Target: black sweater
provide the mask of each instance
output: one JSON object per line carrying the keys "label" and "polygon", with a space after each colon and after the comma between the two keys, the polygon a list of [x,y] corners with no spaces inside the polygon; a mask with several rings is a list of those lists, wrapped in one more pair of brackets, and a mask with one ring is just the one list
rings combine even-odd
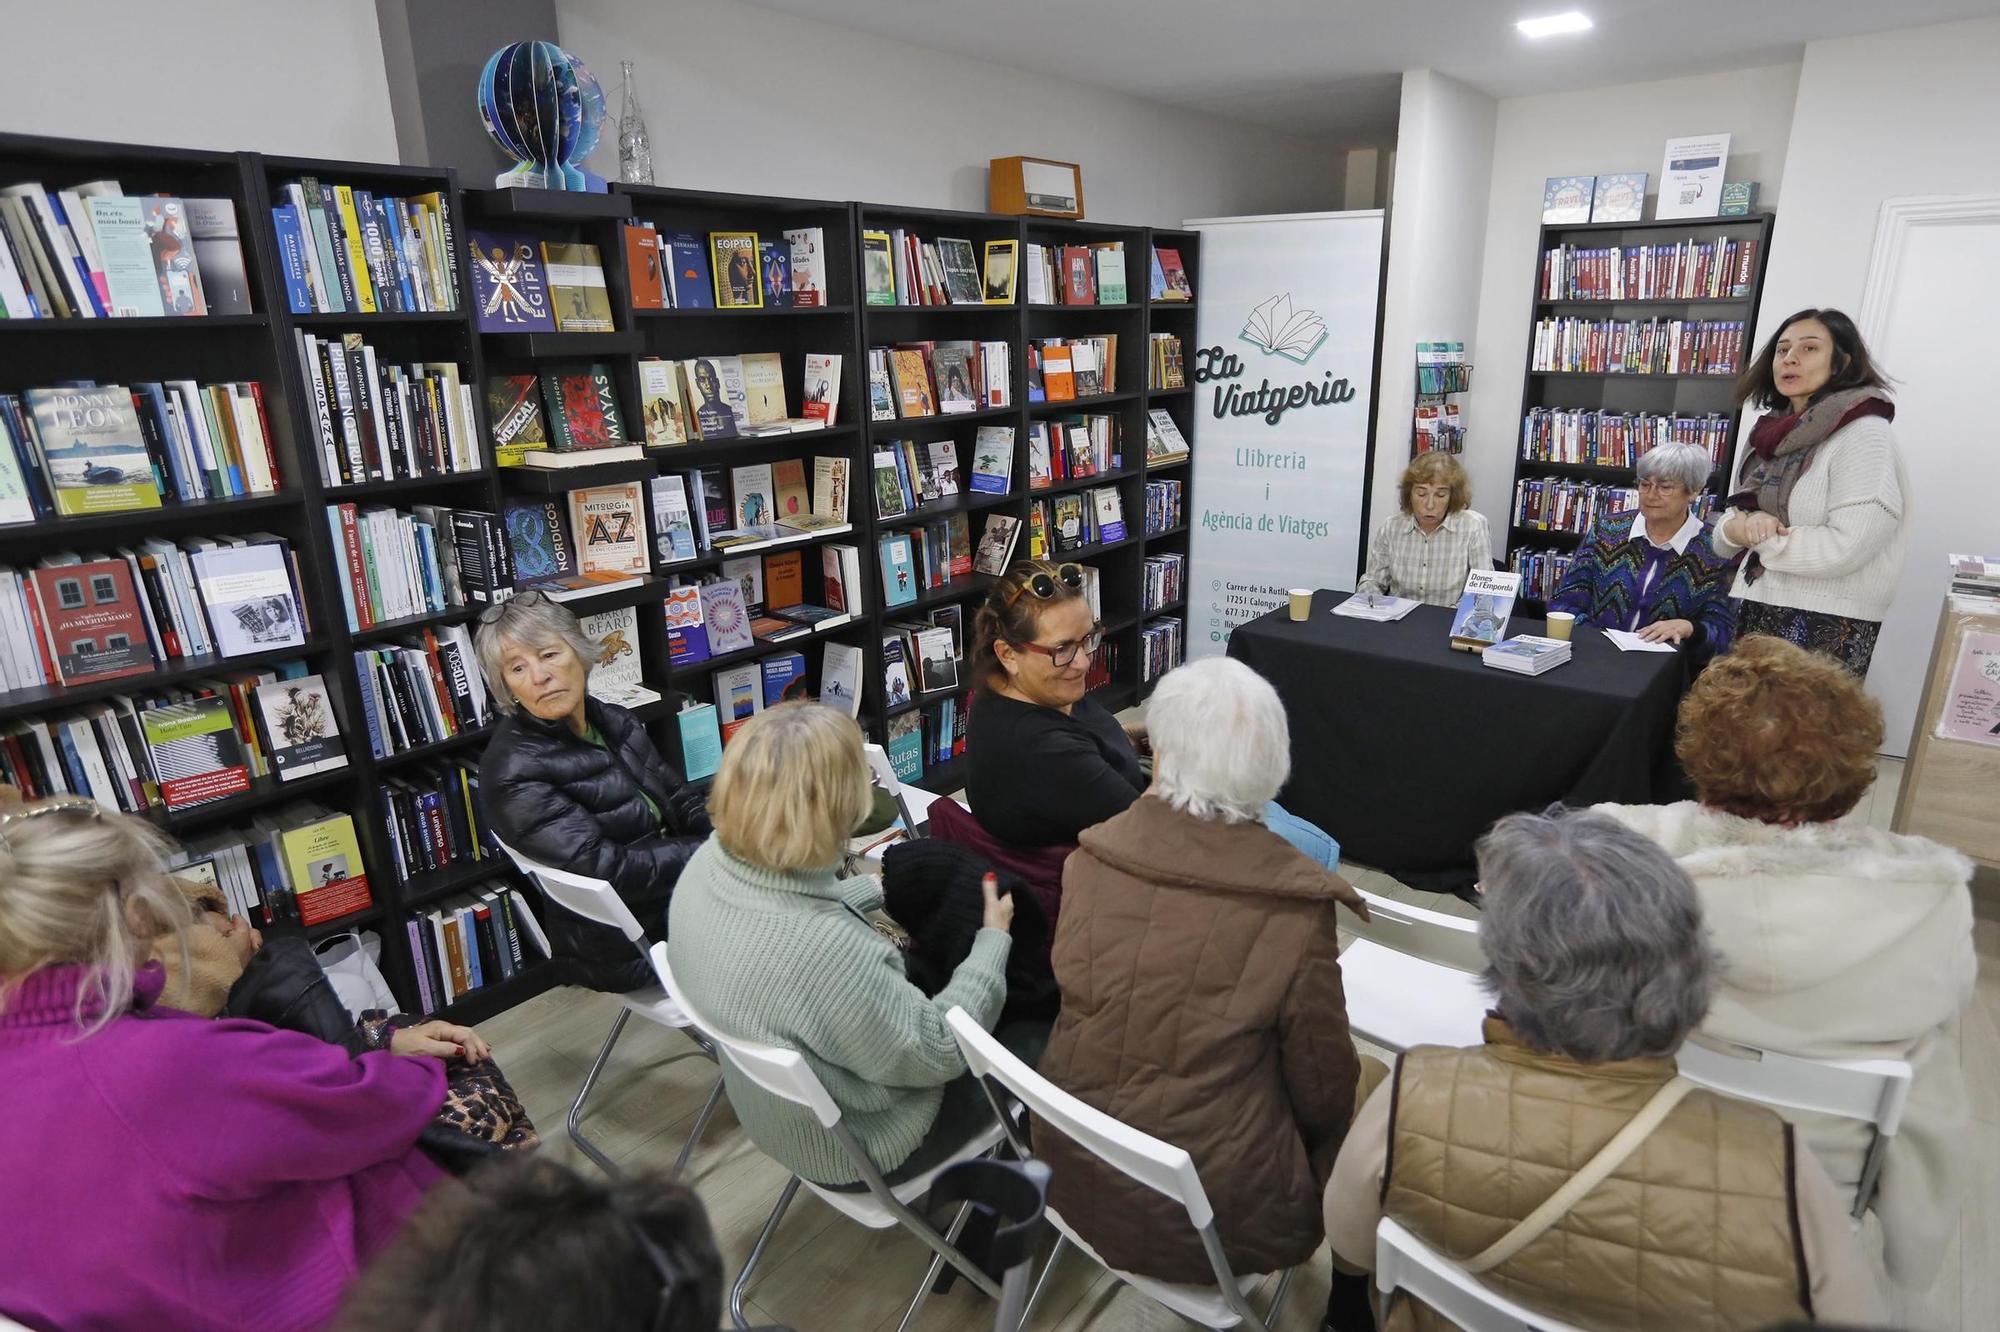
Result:
{"label": "black sweater", "polygon": [[967,796],[974,816],[990,836],[1012,847],[1031,848],[1074,842],[1081,831],[1120,814],[1136,800],[1147,784],[1136,752],[1114,716],[1092,699],[1079,700],[1068,714],[983,690],[971,708],[967,734]]}

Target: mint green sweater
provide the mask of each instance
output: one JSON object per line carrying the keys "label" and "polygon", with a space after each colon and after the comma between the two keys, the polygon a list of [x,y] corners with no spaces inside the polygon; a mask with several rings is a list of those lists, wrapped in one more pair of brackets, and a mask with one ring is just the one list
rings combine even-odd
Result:
{"label": "mint green sweater", "polygon": [[[944,1084],[967,1071],[944,1017],[959,1005],[990,1030],[1004,1004],[1008,933],[984,927],[948,985],[929,998],[907,979],[900,952],[862,914],[882,906],[881,886],[874,878],[763,871],[728,853],[713,836],[691,858],[676,884],[669,911],[668,949],[674,976],[694,1008],[728,1035],[800,1051],[842,1112],[845,1124],[884,1172],[891,1170],[915,1151],[936,1117]],[[756,1146],[801,1177],[822,1184],[855,1183],[861,1176],[837,1142],[806,1109],[770,1094],[725,1064],[724,1075],[731,1105]]]}

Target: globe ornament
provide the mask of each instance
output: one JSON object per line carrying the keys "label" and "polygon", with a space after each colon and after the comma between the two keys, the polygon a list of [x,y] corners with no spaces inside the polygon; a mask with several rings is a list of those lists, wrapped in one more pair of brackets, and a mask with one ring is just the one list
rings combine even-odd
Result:
{"label": "globe ornament", "polygon": [[607,181],[578,167],[599,142],[606,103],[600,84],[581,61],[552,42],[526,41],[509,44],[489,57],[478,80],[477,97],[483,124],[490,137],[519,164],[496,177],[496,187],[605,192]]}

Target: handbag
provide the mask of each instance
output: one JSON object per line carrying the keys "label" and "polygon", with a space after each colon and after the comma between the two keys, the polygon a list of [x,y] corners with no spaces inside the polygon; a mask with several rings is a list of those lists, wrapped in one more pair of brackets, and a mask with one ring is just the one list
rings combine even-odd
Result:
{"label": "handbag", "polygon": [[330,936],[314,945],[314,952],[334,992],[353,1020],[359,1021],[364,1012],[377,1009],[395,1012],[398,1004],[378,965],[381,949],[381,938],[373,932],[350,931]]}
{"label": "handbag", "polygon": [[417,1144],[438,1164],[454,1174],[463,1174],[499,1153],[530,1150],[539,1145],[539,1134],[510,1083],[491,1057],[475,1066],[457,1058],[445,1061],[447,1084],[444,1102],[433,1121],[424,1128]]}

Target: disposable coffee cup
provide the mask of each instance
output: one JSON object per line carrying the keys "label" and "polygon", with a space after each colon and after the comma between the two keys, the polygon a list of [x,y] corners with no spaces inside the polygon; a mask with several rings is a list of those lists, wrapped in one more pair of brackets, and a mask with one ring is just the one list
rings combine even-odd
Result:
{"label": "disposable coffee cup", "polygon": [[1304,622],[1309,619],[1314,590],[1303,588],[1288,589],[1290,619],[1295,622]]}
{"label": "disposable coffee cup", "polygon": [[1571,640],[1575,617],[1573,613],[1557,611],[1549,611],[1546,618],[1547,637],[1555,640],[1566,641]]}

